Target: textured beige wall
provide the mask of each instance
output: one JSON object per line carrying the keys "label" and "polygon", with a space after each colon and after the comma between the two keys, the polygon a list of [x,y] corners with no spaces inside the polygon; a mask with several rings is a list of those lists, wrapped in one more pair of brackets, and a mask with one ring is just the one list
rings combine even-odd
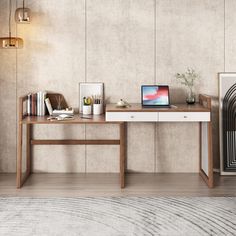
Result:
{"label": "textured beige wall", "polygon": [[[209,94],[214,97],[213,129],[214,163],[218,167],[218,124],[217,103],[218,89],[217,72],[234,70],[236,48],[233,43],[236,39],[236,19],[235,15],[236,5],[234,0],[94,0],[28,0],[27,5],[31,8],[33,17],[32,23],[28,25],[17,25],[17,34],[24,39],[25,44],[22,50],[0,50],[0,81],[1,109],[0,136],[0,172],[14,172],[16,167],[16,98],[31,91],[45,90],[63,93],[70,105],[78,109],[78,82],[104,82],[107,101],[114,102],[121,98],[125,98],[130,102],[140,102],[140,85],[145,84],[161,83],[170,85],[172,102],[184,102],[185,96],[182,88],[174,82],[173,76],[176,72],[180,72],[190,66],[196,68],[201,74],[201,81],[196,92]],[[199,152],[198,148],[198,124],[163,123],[159,124],[140,123],[128,125],[128,171],[149,172],[197,172]],[[119,149],[115,146],[78,146],[74,147],[56,146],[36,146],[33,151],[33,165],[34,171],[41,172],[119,172]],[[118,134],[118,127],[112,125],[104,126],[52,126],[39,125],[34,128],[34,137],[95,138],[116,138]],[[7,34],[7,13],[8,0],[0,0],[0,30],[1,36]]]}
{"label": "textured beige wall", "polygon": [[[0,160],[0,172],[8,171],[14,172],[16,167],[15,163],[16,153],[16,50],[0,50],[0,95],[1,99],[0,106]],[[8,20],[8,13],[5,8],[8,7],[7,1],[0,1],[0,37],[8,36],[8,28],[7,24]],[[15,34],[15,28],[13,24],[12,30]],[[15,8],[15,3],[13,5]]]}

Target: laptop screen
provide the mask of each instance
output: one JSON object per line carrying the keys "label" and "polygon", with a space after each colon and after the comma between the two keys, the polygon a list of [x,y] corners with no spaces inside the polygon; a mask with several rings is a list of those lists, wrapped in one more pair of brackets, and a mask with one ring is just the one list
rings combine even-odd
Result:
{"label": "laptop screen", "polygon": [[166,85],[159,85],[161,86],[155,85],[144,85],[141,87],[142,99],[142,105],[145,106],[169,106],[170,102],[169,101],[169,87]]}

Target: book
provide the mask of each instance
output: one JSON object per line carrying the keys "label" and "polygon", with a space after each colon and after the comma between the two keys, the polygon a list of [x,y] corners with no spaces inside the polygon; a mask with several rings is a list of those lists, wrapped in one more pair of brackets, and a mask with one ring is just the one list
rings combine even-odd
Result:
{"label": "book", "polygon": [[44,116],[46,113],[45,104],[46,92],[44,91],[41,91],[37,92],[37,116]]}
{"label": "book", "polygon": [[31,115],[33,116],[37,115],[37,93],[33,93],[31,97]]}
{"label": "book", "polygon": [[53,114],[53,109],[49,98],[46,98],[45,101],[46,106],[50,116],[51,115]]}
{"label": "book", "polygon": [[31,108],[31,101],[32,97],[31,99],[32,95],[31,92],[29,95],[28,93],[27,104],[27,114],[29,117],[32,113]]}

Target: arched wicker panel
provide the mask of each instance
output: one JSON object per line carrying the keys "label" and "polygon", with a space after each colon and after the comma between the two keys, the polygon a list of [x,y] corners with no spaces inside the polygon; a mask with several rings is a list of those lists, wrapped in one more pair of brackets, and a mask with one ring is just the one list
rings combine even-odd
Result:
{"label": "arched wicker panel", "polygon": [[233,84],[227,92],[224,97],[222,106],[223,112],[223,143],[223,147],[224,167],[224,171],[236,171],[236,84]]}

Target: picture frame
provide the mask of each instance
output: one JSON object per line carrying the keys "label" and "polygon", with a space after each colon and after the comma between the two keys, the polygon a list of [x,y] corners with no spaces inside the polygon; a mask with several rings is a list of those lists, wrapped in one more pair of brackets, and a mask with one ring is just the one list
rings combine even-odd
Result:
{"label": "picture frame", "polygon": [[83,113],[83,98],[86,97],[91,97],[95,95],[97,95],[101,97],[102,99],[102,105],[104,105],[104,83],[100,82],[82,82],[80,83],[79,84],[79,113]]}

